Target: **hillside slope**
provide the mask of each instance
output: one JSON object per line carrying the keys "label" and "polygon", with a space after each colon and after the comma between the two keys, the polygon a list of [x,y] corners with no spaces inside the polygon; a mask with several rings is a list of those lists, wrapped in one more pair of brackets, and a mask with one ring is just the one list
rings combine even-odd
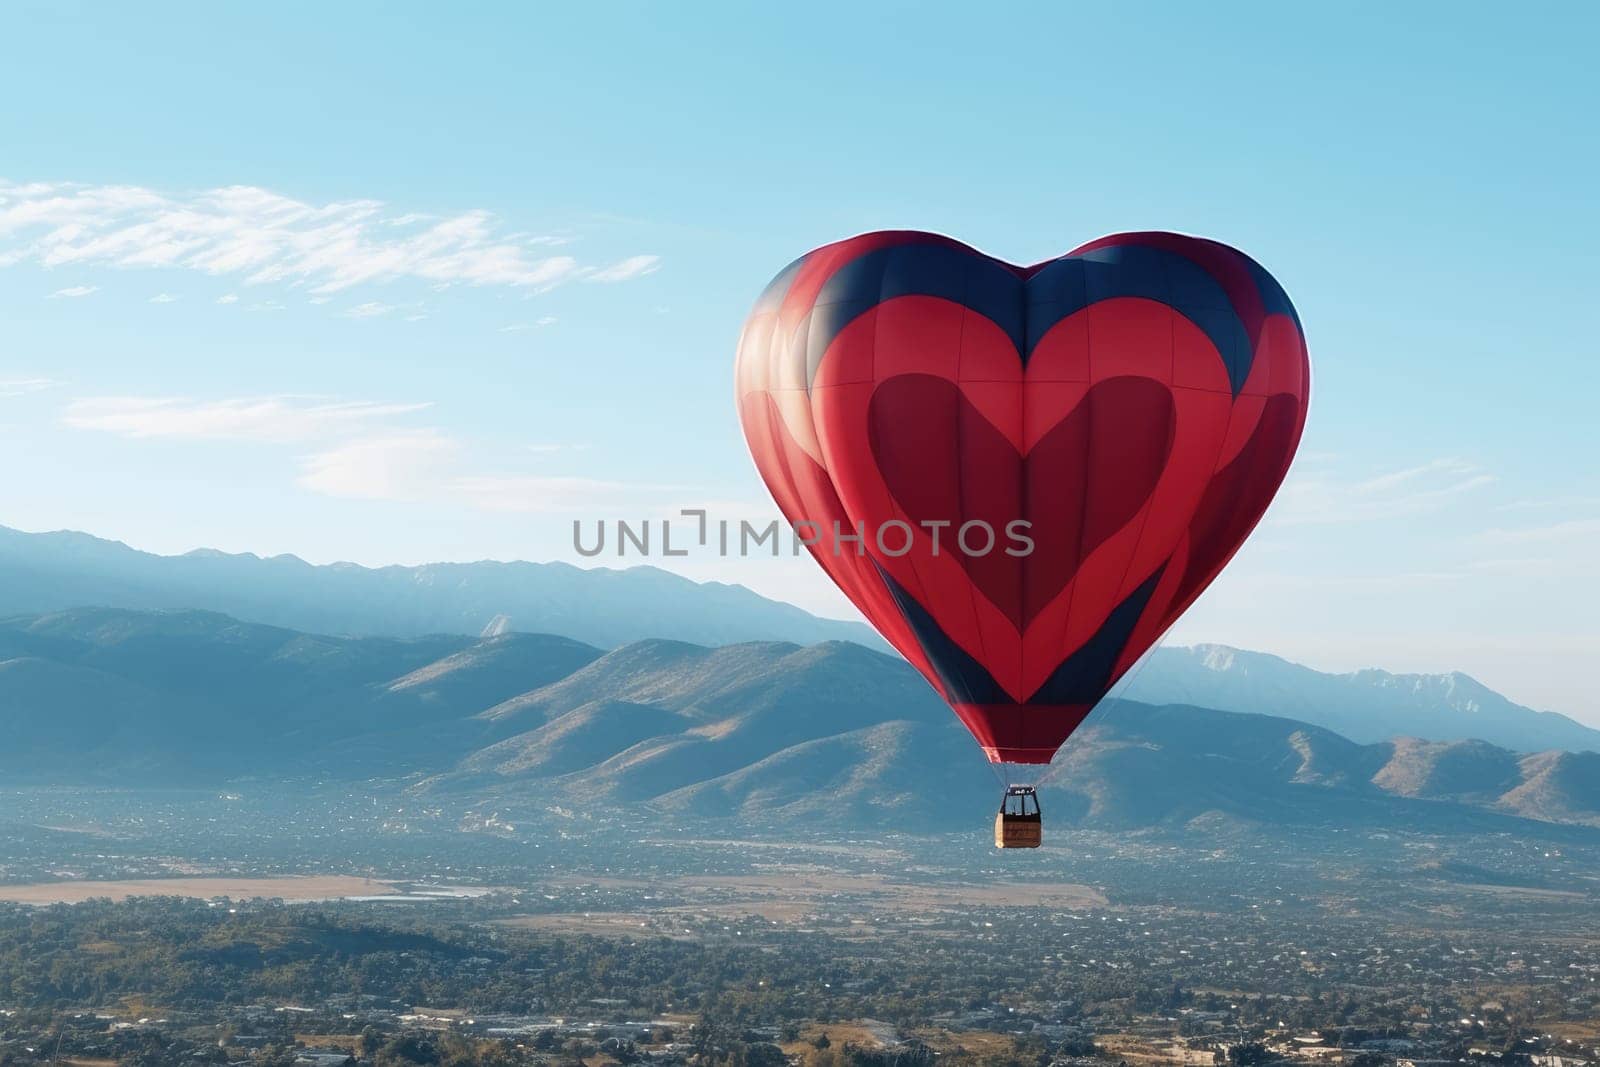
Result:
{"label": "hillside slope", "polygon": [[561,563],[497,562],[446,563],[368,568],[345,562],[318,566],[289,555],[267,558],[202,549],[179,556],[160,556],[78,532],[28,533],[0,526],[0,616],[44,613],[91,606],[146,610],[212,610],[254,622],[318,633],[412,637],[435,633],[473,635],[510,627],[523,632],[556,633],[600,648],[666,634],[708,645],[754,640],[820,641],[853,640],[883,648],[875,633],[862,624],[822,619],[734,584],[698,583],[649,566],[584,569]]}
{"label": "hillside slope", "polygon": [[1127,699],[1156,704],[1181,703],[1236,711],[1281,715],[1320,725],[1358,741],[1375,742],[1403,734],[1441,742],[1473,738],[1518,752],[1558,749],[1600,752],[1600,732],[1559,714],[1523,707],[1460,672],[1440,675],[1395,674],[1374,668],[1340,675],[1320,672],[1265,653],[1244,651],[1219,645],[1157,648],[1126,690]]}
{"label": "hillside slope", "polygon": [[[561,637],[510,632],[493,637],[332,638],[242,622],[216,613],[83,610],[0,621],[0,716],[11,742],[0,750],[0,770],[9,782],[190,785],[231,781],[402,779],[421,791],[639,805],[693,819],[732,816],[772,823],[938,829],[992,807],[997,785],[969,737],[926,683],[902,661],[844,641],[807,646],[770,642],[709,648],[677,641],[645,640],[607,652]],[[1535,820],[1600,828],[1600,756],[1553,751],[1528,756],[1479,741],[1435,742],[1401,738],[1363,744],[1319,726],[1285,717],[1113,700],[1096,712],[1066,747],[1042,788],[1051,820],[1114,829],[1185,825],[1211,815],[1260,824],[1426,827],[1435,832],[1518,831]]]}

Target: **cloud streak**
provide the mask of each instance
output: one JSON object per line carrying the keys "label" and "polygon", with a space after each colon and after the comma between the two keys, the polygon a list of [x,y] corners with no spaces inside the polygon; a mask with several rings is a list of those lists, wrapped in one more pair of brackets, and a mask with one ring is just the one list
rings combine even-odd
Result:
{"label": "cloud streak", "polygon": [[52,379],[37,377],[21,378],[0,379],[0,398],[12,398],[27,395],[55,387],[63,383]]}
{"label": "cloud streak", "polygon": [[503,333],[517,333],[547,327],[554,324],[558,321],[555,316],[543,316],[533,322],[520,321],[509,324],[500,328],[498,332]]}
{"label": "cloud streak", "polygon": [[[427,504],[486,512],[523,514],[638,513],[641,509],[665,507],[692,486],[653,484],[523,470],[487,465],[472,443],[433,426],[409,427],[396,421],[431,408],[431,404],[333,400],[314,396],[280,395],[206,400],[184,397],[99,396],[74,399],[63,410],[61,423],[72,429],[112,434],[125,439],[194,442],[220,441],[310,445],[298,459],[297,486],[320,495],[345,499]],[[534,443],[521,450],[529,458],[588,450],[588,443]],[[41,378],[0,381],[0,396],[9,388],[19,394],[52,385]]]}
{"label": "cloud streak", "polygon": [[[504,286],[540,291],[571,281],[618,282],[649,274],[660,265],[656,255],[633,255],[611,264],[582,264],[573,256],[548,253],[560,239],[505,232],[490,211],[472,210],[442,217],[390,212],[383,202],[357,199],[312,204],[254,186],[237,185],[189,193],[167,193],[143,187],[48,182],[0,185],[0,266],[31,262],[45,267],[180,268],[251,284],[278,283],[307,286],[315,294],[335,293],[364,284],[409,279],[440,285]],[[83,293],[63,289],[59,295],[87,295],[94,287],[79,287]]]}
{"label": "cloud streak", "polygon": [[414,502],[431,498],[454,465],[461,448],[459,442],[432,428],[384,434],[348,441],[303,459],[298,484],[303,488],[327,496],[350,499]]}
{"label": "cloud streak", "polygon": [[1495,476],[1468,462],[1457,458],[1444,458],[1352,481],[1342,480],[1322,472],[1293,473],[1285,484],[1271,513],[1272,521],[1280,525],[1331,524],[1387,520],[1431,512],[1443,507],[1456,499],[1495,482]]}
{"label": "cloud streak", "polygon": [[128,438],[274,442],[285,443],[312,441],[369,430],[375,422],[420,411],[430,406],[426,403],[392,404],[365,402],[336,402],[318,398],[286,396],[209,400],[182,398],[120,397],[92,397],[70,401],[63,414],[63,423],[74,429],[105,432]]}
{"label": "cloud streak", "polygon": [[1538,526],[1517,528],[1499,528],[1486,530],[1477,535],[1476,539],[1486,544],[1499,545],[1550,545],[1566,543],[1579,538],[1588,539],[1600,537],[1600,518],[1578,518],[1560,521]]}
{"label": "cloud streak", "polygon": [[659,257],[652,255],[635,255],[610,266],[590,272],[585,275],[585,280],[600,283],[611,283],[629,280],[652,273],[659,268]]}
{"label": "cloud streak", "polygon": [[524,514],[579,514],[599,512],[625,514],[642,508],[661,507],[670,495],[689,491],[692,487],[629,482],[577,476],[512,472],[476,473],[469,468],[467,443],[432,428],[413,431],[378,433],[344,442],[302,459],[299,486],[332,497],[463,507],[484,512]]}

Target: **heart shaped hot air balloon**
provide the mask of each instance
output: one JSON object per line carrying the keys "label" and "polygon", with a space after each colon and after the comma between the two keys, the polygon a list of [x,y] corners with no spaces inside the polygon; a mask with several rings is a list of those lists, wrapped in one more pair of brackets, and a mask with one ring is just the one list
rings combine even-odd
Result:
{"label": "heart shaped hot air balloon", "polygon": [[994,762],[1046,763],[1102,697],[1215,578],[1262,516],[1290,466],[1306,417],[1310,366],[1298,317],[1283,290],[1261,266],[1228,245],[1167,232],[1107,236],[1035,267],[1014,267],[941,235],[882,231],[823,246],[785,268],[760,296],[742,333],[736,372],[740,416],[753,457],[771,493],[826,572],[892,645],[939,690]]}

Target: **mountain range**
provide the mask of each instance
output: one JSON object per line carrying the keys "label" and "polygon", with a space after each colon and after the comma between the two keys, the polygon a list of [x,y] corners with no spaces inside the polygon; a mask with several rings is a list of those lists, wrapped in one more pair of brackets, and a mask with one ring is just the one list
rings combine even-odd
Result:
{"label": "mountain range", "polygon": [[1127,698],[1148,703],[1186,703],[1236,711],[1285,716],[1323,726],[1360,742],[1376,742],[1404,734],[1440,741],[1478,739],[1519,752],[1553,749],[1600,752],[1600,732],[1557,713],[1538,711],[1519,705],[1465,674],[1396,674],[1374,668],[1341,674],[1323,673],[1266,653],[1244,651],[1219,645],[1157,648],[1125,688]]}
{"label": "mountain range", "polygon": [[202,549],[176,556],[160,556],[78,532],[28,533],[0,526],[0,615],[43,613],[88,605],[146,610],[202,609],[305,632],[406,637],[443,633],[475,635],[502,629],[558,633],[604,648],[667,633],[708,645],[753,640],[783,640],[803,643],[846,639],[885,649],[876,634],[864,624],[819,618],[789,604],[767,599],[739,585],[694,582],[651,566],[582,569],[567,564],[487,561],[370,568],[348,563],[314,565],[291,555],[264,557]]}
{"label": "mountain range", "polygon": [[[310,634],[339,634],[379,639],[417,639],[419,648],[450,647],[449,638],[503,632],[554,633],[603,650],[663,635],[706,646],[755,641],[783,641],[804,645],[843,640],[881,651],[888,647],[865,625],[819,618],[736,585],[697,583],[654,568],[584,569],[558,563],[486,562],[368,568],[346,563],[315,566],[292,556],[265,557],[200,550],[179,556],[159,556],[77,532],[26,533],[0,526],[0,615],[34,615],[92,606],[148,611],[199,609]],[[1408,735],[1441,742],[1478,739],[1512,751],[1600,751],[1600,732],[1563,716],[1520,706],[1463,674],[1421,675],[1368,671],[1329,675],[1266,654],[1209,646],[1156,649],[1125,691],[1127,698],[1149,704],[1179,704],[1290,717],[1368,744]]]}
{"label": "mountain range", "polygon": [[[0,772],[10,782],[65,784],[214,784],[246,778],[397,779],[420,791],[458,795],[575,796],[699,819],[732,816],[768,823],[937,829],[963,825],[992,806],[996,787],[970,739],[923,680],[899,659],[847,642],[760,642],[711,647],[654,638],[606,650],[565,637],[511,632],[489,637],[324,637],[203,612],[146,612],[95,607],[0,622],[0,710],[9,744],[0,751]],[[1215,816],[1255,823],[1411,827],[1446,832],[1519,831],[1536,821],[1600,829],[1600,755],[1555,751],[1524,755],[1479,741],[1433,742],[1399,738],[1365,745],[1311,724],[1275,716],[1117,701],[1098,711],[1068,745],[1043,794],[1053,818],[1106,829],[1180,825]]]}

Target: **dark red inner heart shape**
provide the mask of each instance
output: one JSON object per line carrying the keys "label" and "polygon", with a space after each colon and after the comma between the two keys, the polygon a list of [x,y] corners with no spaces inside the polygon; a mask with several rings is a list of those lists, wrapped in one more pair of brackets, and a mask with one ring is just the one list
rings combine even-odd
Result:
{"label": "dark red inner heart shape", "polygon": [[[1171,454],[1176,426],[1175,405],[1169,386],[1149,378],[1129,376],[1104,379],[1093,386],[1022,455],[951,379],[929,374],[902,374],[882,382],[872,395],[868,417],[869,440],[877,466],[894,499],[912,523],[949,522],[940,539],[940,552],[957,556],[973,584],[1022,631],[1068,584],[1091,553],[1137,517],[1154,490]],[[996,536],[992,549],[983,555],[962,552],[956,542],[956,529],[973,519],[985,522]],[[1027,519],[1034,548],[1026,557],[1006,555],[1008,522]],[[986,542],[981,530],[974,530],[968,543],[976,549]],[[1020,426],[1025,392],[1019,381],[1017,415]],[[917,531],[920,546],[928,543],[925,531]]]}

